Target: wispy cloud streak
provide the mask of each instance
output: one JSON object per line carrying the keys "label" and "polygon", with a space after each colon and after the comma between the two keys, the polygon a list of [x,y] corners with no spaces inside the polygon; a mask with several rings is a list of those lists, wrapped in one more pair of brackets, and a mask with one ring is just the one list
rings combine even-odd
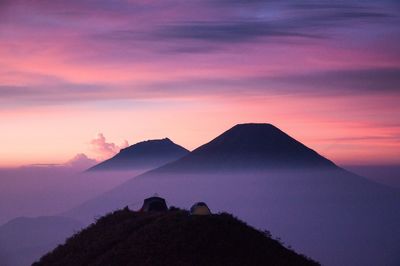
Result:
{"label": "wispy cloud streak", "polygon": [[[134,0],[73,0],[69,1],[53,0],[30,1],[26,0],[0,0],[0,123],[8,129],[0,134],[0,139],[13,139],[9,132],[23,132],[28,127],[36,129],[37,137],[43,137],[43,128],[50,136],[54,123],[77,138],[69,128],[81,117],[78,128],[85,131],[80,143],[84,143],[92,132],[93,121],[103,124],[95,128],[108,133],[118,126],[122,132],[132,127],[122,117],[108,114],[122,110],[144,127],[143,131],[157,134],[156,125],[146,128],[148,123],[158,124],[161,115],[165,124],[172,120],[185,124],[192,121],[210,122],[215,113],[221,114],[212,122],[215,128],[224,121],[239,122],[276,120],[294,123],[316,121],[318,132],[325,132],[325,123],[372,122],[367,130],[381,129],[399,115],[400,61],[400,3],[394,0],[371,1],[343,0],[194,0],[190,1]],[[33,115],[31,109],[42,110],[30,125],[27,116]],[[42,118],[53,109],[58,109],[56,118]],[[74,117],[78,105],[87,116]],[[109,147],[108,157],[118,149]],[[205,106],[218,106],[213,112]],[[107,143],[104,139],[103,152],[107,151]],[[22,136],[29,147],[29,137]],[[200,123],[191,130],[198,132]],[[174,118],[163,117],[172,112]],[[69,124],[63,120],[70,116]],[[398,153],[391,149],[391,156]],[[16,145],[9,144],[10,151]],[[361,133],[367,129],[356,129]]]}

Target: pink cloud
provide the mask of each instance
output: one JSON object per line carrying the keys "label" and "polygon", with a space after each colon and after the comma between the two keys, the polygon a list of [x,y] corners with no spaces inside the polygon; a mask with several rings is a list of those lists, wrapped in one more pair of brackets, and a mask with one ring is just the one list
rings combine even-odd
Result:
{"label": "pink cloud", "polygon": [[[92,1],[86,0],[52,1],[0,0],[0,124],[6,127],[0,134],[4,148],[0,151],[1,165],[14,165],[42,162],[62,163],[78,150],[95,127],[109,131],[137,132],[136,139],[155,138],[162,132],[193,149],[238,122],[271,122],[288,130],[307,144],[335,160],[343,161],[361,157],[373,161],[379,152],[380,160],[398,160],[398,138],[373,138],[361,141],[359,136],[399,136],[400,129],[396,127],[387,132],[382,124],[397,123],[399,112],[399,87],[400,59],[398,45],[398,15],[391,15],[395,9],[388,1],[362,3],[352,0],[342,5],[333,5],[323,2],[314,6],[310,1],[300,1],[295,6],[286,1],[144,1]],[[122,146],[108,142],[101,133],[91,144],[90,150],[85,151],[91,158],[104,159],[116,154]],[[58,132],[53,133],[55,121],[68,140],[58,146]],[[367,122],[368,126],[350,128],[349,124]],[[135,121],[128,125],[124,119],[127,115]],[[25,131],[36,133],[26,137]]]}
{"label": "pink cloud", "polygon": [[82,169],[85,169],[90,167],[96,164],[98,162],[94,159],[90,159],[92,158],[87,157],[87,155],[83,153],[78,153],[80,154],[77,154],[65,164],[64,165],[64,166]]}
{"label": "pink cloud", "polygon": [[125,148],[130,145],[126,139],[121,145],[115,145],[117,144],[111,142],[107,142],[106,139],[102,133],[99,133],[97,137],[90,141],[90,142],[92,149],[96,154],[97,159],[101,160],[107,158],[114,156],[114,155],[120,151],[120,149]]}

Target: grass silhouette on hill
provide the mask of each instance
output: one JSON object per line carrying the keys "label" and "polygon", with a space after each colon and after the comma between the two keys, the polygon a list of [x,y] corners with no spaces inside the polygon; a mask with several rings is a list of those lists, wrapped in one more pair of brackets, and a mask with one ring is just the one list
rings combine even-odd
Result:
{"label": "grass silhouette on hill", "polygon": [[127,208],[113,212],[101,218],[84,230],[68,239],[64,245],[60,245],[54,250],[41,258],[34,266],[55,265],[146,265],[282,265],[320,265],[315,262],[286,248],[278,241],[271,238],[269,232],[261,232],[249,226],[230,215],[225,213],[206,216],[191,216],[188,212],[172,208],[168,212],[158,213],[145,213],[135,212]]}

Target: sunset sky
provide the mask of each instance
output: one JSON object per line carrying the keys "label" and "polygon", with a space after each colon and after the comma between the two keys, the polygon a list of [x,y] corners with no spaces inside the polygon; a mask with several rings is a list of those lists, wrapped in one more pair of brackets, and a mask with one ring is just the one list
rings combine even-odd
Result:
{"label": "sunset sky", "polygon": [[99,160],[109,157],[123,146],[147,139],[167,137],[189,149],[196,148],[238,123],[251,122],[264,122],[271,123],[328,158],[340,164],[400,164],[400,2],[395,0],[368,1],[254,0],[140,0],[135,1],[125,0],[0,0],[0,167],[6,167],[40,163],[64,163],[80,152]]}

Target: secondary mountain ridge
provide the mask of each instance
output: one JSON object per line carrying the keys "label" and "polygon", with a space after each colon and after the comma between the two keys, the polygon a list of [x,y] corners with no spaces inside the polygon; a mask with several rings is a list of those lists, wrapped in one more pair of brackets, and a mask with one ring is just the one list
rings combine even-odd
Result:
{"label": "secondary mountain ridge", "polygon": [[161,139],[149,140],[137,143],[126,148],[120,150],[120,152],[113,157],[94,166],[88,169],[88,171],[117,170],[146,169],[151,169],[165,164],[178,159],[189,153],[189,151],[173,142],[168,138]]}

